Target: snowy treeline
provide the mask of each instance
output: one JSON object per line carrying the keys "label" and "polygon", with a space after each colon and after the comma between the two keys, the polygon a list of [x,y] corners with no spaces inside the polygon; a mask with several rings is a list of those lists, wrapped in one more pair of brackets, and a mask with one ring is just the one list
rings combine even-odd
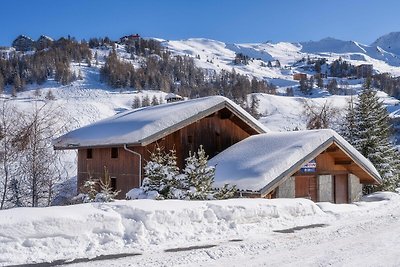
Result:
{"label": "snowy treeline", "polygon": [[79,63],[84,62],[89,65],[92,58],[92,53],[87,44],[78,42],[72,39],[61,38],[55,42],[51,41],[44,47],[37,47],[37,51],[30,53],[12,52],[8,57],[0,58],[0,92],[3,92],[4,86],[11,85],[13,95],[24,90],[27,84],[42,84],[50,78],[52,78],[64,85],[69,84],[80,77],[80,73],[75,73],[71,70],[70,65],[72,61]]}
{"label": "snowy treeline", "polygon": [[[139,90],[161,90],[165,92],[179,92],[181,96],[193,97],[213,95],[223,95],[239,103],[245,102],[247,94],[254,93],[270,93],[275,94],[275,87],[265,81],[254,78],[250,80],[247,76],[236,73],[234,69],[230,72],[224,70],[219,73],[214,71],[212,74],[207,73],[202,69],[196,66],[193,58],[185,56],[173,56],[167,51],[161,50],[160,54],[155,54],[145,55],[140,68],[136,68],[129,62],[120,58],[117,52],[113,49],[105,60],[105,64],[100,70],[100,77],[102,81],[114,88],[125,88],[130,87]],[[131,53],[131,57],[135,58],[137,55]]]}
{"label": "snowy treeline", "polygon": [[207,165],[208,157],[201,145],[197,152],[190,153],[186,160],[185,168],[181,171],[177,165],[175,150],[172,150],[167,153],[161,147],[157,146],[155,150],[151,155],[150,160],[145,167],[145,177],[143,181],[143,185],[139,188],[133,189],[127,193],[127,199],[149,198],[156,199],[196,199],[200,200],[213,199],[225,199],[233,196],[236,191],[236,186],[225,185],[222,189],[213,190],[212,185],[214,181],[215,173],[215,167]]}

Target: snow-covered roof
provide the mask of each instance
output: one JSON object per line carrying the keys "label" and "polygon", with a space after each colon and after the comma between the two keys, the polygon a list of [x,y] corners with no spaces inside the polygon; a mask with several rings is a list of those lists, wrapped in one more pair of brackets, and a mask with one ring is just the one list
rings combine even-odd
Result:
{"label": "snow-covered roof", "polygon": [[177,94],[172,93],[168,93],[165,97],[165,100],[172,99],[183,99],[183,97]]}
{"label": "snow-covered roof", "polygon": [[196,121],[224,108],[229,109],[232,113],[243,121],[258,133],[264,133],[268,130],[264,126],[239,106],[230,100],[222,96],[210,96],[186,101],[182,101],[132,110],[120,113],[116,115],[87,126],[72,131],[54,140],[53,143],[55,149],[62,149],[88,147],[95,147],[119,145],[146,145],[159,139]]}
{"label": "snow-covered roof", "polygon": [[380,182],[380,175],[370,161],[363,156],[352,146],[333,130],[326,129],[322,130],[315,130],[284,132],[273,132],[251,136],[232,146],[220,153],[209,161],[209,165],[216,165],[215,187],[220,187],[227,183],[236,185],[238,189],[247,190],[259,191],[263,194],[267,193],[275,187],[283,179],[291,176],[303,166],[333,144],[335,144],[345,153],[364,171],[376,182]]}

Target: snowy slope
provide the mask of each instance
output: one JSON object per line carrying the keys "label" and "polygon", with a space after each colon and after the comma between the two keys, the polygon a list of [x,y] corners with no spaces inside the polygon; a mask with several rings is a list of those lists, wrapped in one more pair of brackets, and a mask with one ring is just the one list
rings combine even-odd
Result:
{"label": "snowy slope", "polygon": [[400,32],[392,32],[378,38],[378,39],[371,44],[371,46],[377,46],[387,51],[391,52],[395,54],[400,55]]}
{"label": "snowy slope", "polygon": [[[331,38],[326,38],[319,41],[314,41],[298,43],[289,43],[285,42],[271,43],[235,44],[231,44],[209,39],[195,38],[185,40],[163,41],[163,45],[169,49],[173,54],[182,55],[187,55],[193,57],[198,66],[208,70],[217,71],[226,70],[230,71],[233,69],[239,73],[266,79],[271,82],[280,87],[293,85],[298,83],[292,81],[292,75],[297,69],[295,65],[296,61],[306,58],[325,57],[330,63],[340,57],[354,65],[367,64],[373,64],[376,71],[383,72],[389,72],[395,75],[400,75],[400,60],[399,56],[374,45],[369,46],[353,41],[344,41]],[[234,65],[233,62],[236,53],[242,53],[254,59],[247,65]],[[276,68],[262,67],[261,64],[270,61],[274,64],[274,60],[279,60],[283,69]],[[195,57],[200,56],[200,59]]]}

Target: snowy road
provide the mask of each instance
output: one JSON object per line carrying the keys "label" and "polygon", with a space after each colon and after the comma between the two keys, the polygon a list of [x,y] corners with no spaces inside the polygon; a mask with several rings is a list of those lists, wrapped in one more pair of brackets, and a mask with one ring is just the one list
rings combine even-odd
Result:
{"label": "snowy road", "polygon": [[143,255],[110,260],[70,265],[69,266],[199,266],[313,266],[400,266],[400,213],[399,204],[384,208],[378,207],[370,212],[348,212],[337,216],[326,226],[299,230],[292,233],[285,233],[273,232],[260,236],[252,235],[237,241],[221,240],[212,244],[191,244],[194,245],[217,245],[210,248],[185,251],[164,252],[164,250],[144,251]]}

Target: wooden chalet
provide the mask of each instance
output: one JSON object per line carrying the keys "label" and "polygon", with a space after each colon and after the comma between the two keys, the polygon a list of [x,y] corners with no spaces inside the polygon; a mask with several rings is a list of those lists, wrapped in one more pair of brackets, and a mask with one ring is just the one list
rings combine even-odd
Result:
{"label": "wooden chalet", "polygon": [[268,133],[250,137],[234,145],[210,160],[209,165],[216,165],[216,186],[222,186],[227,183],[234,184],[240,189],[241,195],[250,197],[285,198],[303,197],[319,202],[324,201],[338,203],[350,203],[359,199],[362,194],[362,184],[380,184],[381,177],[373,165],[352,146],[333,130],[311,130],[279,133]]}
{"label": "wooden chalet", "polygon": [[303,73],[294,73],[293,76],[293,80],[298,80],[298,81],[307,79],[307,74]]}
{"label": "wooden chalet", "polygon": [[201,144],[204,148],[206,153],[212,157],[238,142],[252,135],[266,132],[265,127],[240,107],[225,97],[215,96],[171,103],[127,111],[106,119],[70,132],[54,140],[54,149],[78,149],[78,189],[82,186],[84,182],[90,175],[95,178],[104,177],[104,166],[108,169],[113,188],[122,192],[118,196],[124,199],[126,191],[141,185],[143,174],[143,168],[157,144],[167,150],[175,149],[179,167],[184,167],[184,159],[189,155],[189,151],[196,151]]}
{"label": "wooden chalet", "polygon": [[127,36],[120,37],[119,43],[124,44],[133,44],[141,38],[142,37],[138,34],[133,34],[129,35],[125,35]]}

